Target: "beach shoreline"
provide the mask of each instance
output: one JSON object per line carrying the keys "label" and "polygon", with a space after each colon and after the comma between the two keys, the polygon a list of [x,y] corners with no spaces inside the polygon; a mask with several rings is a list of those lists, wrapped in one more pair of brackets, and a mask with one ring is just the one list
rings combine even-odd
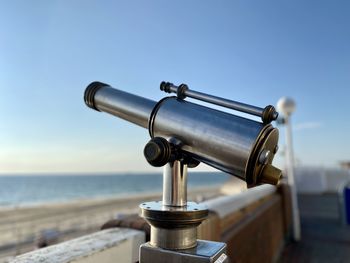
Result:
{"label": "beach shoreline", "polygon": [[[78,204],[85,203],[104,202],[105,201],[116,200],[118,201],[138,198],[143,197],[148,197],[152,196],[157,197],[162,195],[161,191],[154,192],[152,191],[144,191],[146,192],[137,193],[125,194],[127,193],[96,196],[90,198],[86,197],[86,198],[65,199],[61,201],[57,200],[53,201],[45,202],[44,201],[40,202],[27,203],[14,205],[0,205],[0,212],[6,212],[18,209],[33,209],[42,207],[53,206],[62,206]],[[216,190],[222,186],[222,184],[219,184],[211,186],[200,186],[189,188],[188,192],[199,193],[205,191],[209,191]]]}
{"label": "beach shoreline", "polygon": [[[2,258],[21,254],[27,252],[35,248],[35,241],[40,233],[45,230],[56,230],[60,235],[59,242],[100,230],[101,226],[109,220],[117,218],[126,214],[139,213],[139,203],[150,201],[161,200],[161,192],[153,192],[139,193],[128,195],[121,195],[108,197],[88,198],[73,200],[66,202],[47,203],[38,205],[10,207],[4,207],[0,208],[0,263]],[[200,202],[220,195],[220,189],[222,185],[216,185],[208,187],[199,187],[193,188],[188,191],[188,200]]]}

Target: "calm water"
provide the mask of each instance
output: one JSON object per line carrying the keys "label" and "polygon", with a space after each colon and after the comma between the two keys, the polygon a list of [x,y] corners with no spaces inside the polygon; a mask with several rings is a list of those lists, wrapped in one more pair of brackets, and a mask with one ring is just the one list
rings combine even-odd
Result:
{"label": "calm water", "polygon": [[[149,192],[160,192],[162,188],[162,174],[134,174],[130,175],[124,174],[119,175],[61,175],[39,176],[32,175],[22,176],[0,176],[0,206],[6,206],[27,205],[43,203],[66,201],[77,199],[95,198],[122,195],[128,195]],[[188,177],[188,182],[189,188],[204,186],[210,186],[224,183],[230,176],[222,173],[209,173],[190,173]]]}

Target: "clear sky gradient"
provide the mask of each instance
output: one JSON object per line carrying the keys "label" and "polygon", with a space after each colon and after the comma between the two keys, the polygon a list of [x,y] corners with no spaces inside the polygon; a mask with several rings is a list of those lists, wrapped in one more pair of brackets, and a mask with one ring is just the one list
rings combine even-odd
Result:
{"label": "clear sky gradient", "polygon": [[[156,100],[166,95],[159,91],[159,84],[163,79],[177,84],[186,83],[193,89],[260,106],[275,104],[280,97],[287,95],[293,97],[297,103],[297,110],[293,117],[295,150],[298,163],[327,166],[336,166],[340,160],[350,160],[350,102],[350,1],[304,1],[100,1],[19,1],[9,0],[0,2],[0,173],[30,173],[152,171],[142,155],[143,147],[149,138],[147,131],[111,116],[88,109],[83,102],[83,91],[91,81],[98,80],[127,91]],[[281,135],[281,147],[285,143]],[[278,162],[283,163],[283,157]]]}

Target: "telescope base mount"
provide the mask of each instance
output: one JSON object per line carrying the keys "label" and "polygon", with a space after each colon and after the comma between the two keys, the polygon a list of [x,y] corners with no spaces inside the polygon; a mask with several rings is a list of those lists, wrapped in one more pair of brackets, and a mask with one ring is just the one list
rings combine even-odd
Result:
{"label": "telescope base mount", "polygon": [[197,246],[193,248],[181,250],[170,250],[164,249],[157,247],[152,246],[149,242],[141,245],[140,250],[140,263],[153,263],[176,262],[206,263],[228,263],[228,258],[225,253],[226,251],[226,243],[217,242],[202,240],[197,240]]}
{"label": "telescope base mount", "polygon": [[151,226],[151,235],[150,244],[153,246],[168,249],[186,249],[194,247],[197,245],[197,228],[200,223],[208,217],[208,209],[203,205],[198,204],[194,202],[187,202],[187,205],[178,207],[172,206],[164,206],[161,201],[156,201],[154,202],[147,202],[140,205],[141,211],[141,215]]}
{"label": "telescope base mount", "polygon": [[140,205],[141,215],[151,226],[150,241],[140,246],[140,263],[190,262],[193,263],[223,263],[229,262],[225,253],[226,244],[217,242],[197,240],[197,228],[207,217],[209,212],[206,206],[193,202],[187,202],[187,167],[194,167],[199,164],[176,149],[179,141],[173,138],[167,140],[163,138],[157,137],[151,140],[145,147],[144,154],[148,162],[154,166],[164,166],[163,175],[163,197],[162,201],[145,202]]}
{"label": "telescope base mount", "polygon": [[160,200],[153,202],[147,202],[140,205],[142,218],[143,216],[151,226],[151,241],[140,246],[140,263],[153,263],[176,262],[207,263],[225,263],[229,261],[226,255],[226,243],[201,240],[197,240],[197,227],[208,216],[208,211],[205,206],[194,202],[187,202],[186,206],[175,207],[175,206],[164,206]]}

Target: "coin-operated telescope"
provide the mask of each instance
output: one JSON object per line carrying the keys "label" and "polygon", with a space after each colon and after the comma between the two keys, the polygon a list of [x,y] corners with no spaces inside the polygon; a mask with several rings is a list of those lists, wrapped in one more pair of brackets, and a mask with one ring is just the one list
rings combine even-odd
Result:
{"label": "coin-operated telescope", "polygon": [[[194,168],[201,162],[242,179],[251,187],[264,183],[277,184],[281,176],[281,171],[271,164],[278,147],[278,130],[269,124],[279,116],[272,105],[262,108],[214,96],[191,90],[184,84],[177,86],[168,82],[161,82],[160,89],[168,93],[175,93],[176,96],[166,97],[158,102],[115,89],[106,84],[99,82],[93,82],[86,89],[84,96],[85,103],[91,108],[108,113],[126,120],[149,130],[151,139],[144,148],[144,155],[149,164],[156,167],[164,166],[163,179],[163,196],[162,201],[147,202],[140,205],[142,217],[151,225],[151,233],[150,242],[142,245],[140,249],[140,263],[181,262],[227,262],[225,251],[226,247],[224,243],[201,240],[197,240],[197,227],[208,215],[208,208],[194,202],[187,202],[187,168]],[[188,97],[260,117],[261,122],[241,117],[184,100]]]}

